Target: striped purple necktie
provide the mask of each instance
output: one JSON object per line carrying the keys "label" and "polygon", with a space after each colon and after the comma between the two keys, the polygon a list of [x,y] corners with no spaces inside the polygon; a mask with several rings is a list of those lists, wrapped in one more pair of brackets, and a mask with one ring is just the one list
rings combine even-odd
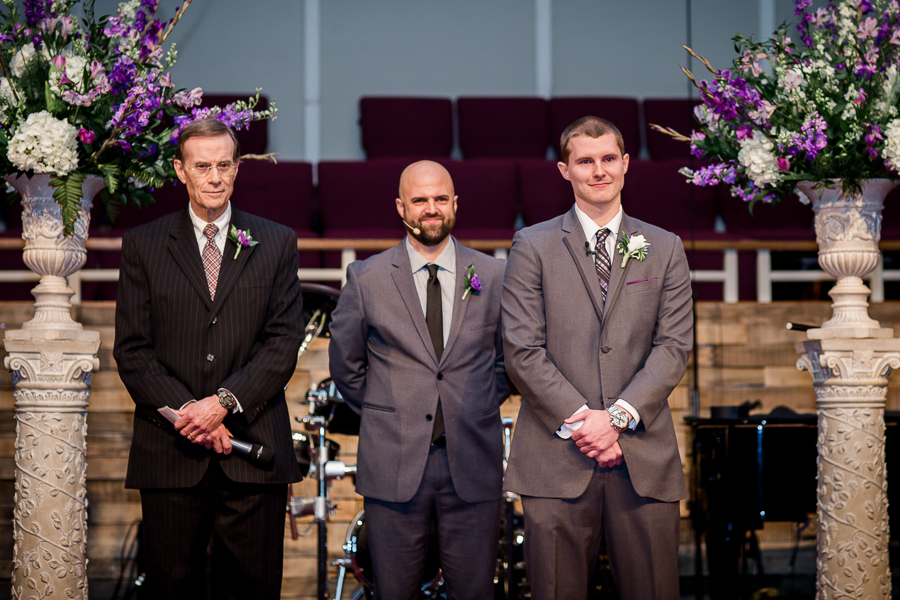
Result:
{"label": "striped purple necktie", "polygon": [[597,239],[594,256],[594,262],[595,266],[602,290],[603,299],[605,303],[607,297],[611,268],[611,263],[609,255],[606,248],[605,241],[611,232],[606,227],[598,231],[596,235]]}

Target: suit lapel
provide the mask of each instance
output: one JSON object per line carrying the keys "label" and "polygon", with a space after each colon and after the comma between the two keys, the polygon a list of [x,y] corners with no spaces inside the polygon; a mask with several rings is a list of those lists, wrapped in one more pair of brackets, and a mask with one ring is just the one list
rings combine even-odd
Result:
{"label": "suit lapel", "polygon": [[411,267],[404,240],[392,250],[392,277],[416,329],[427,351],[437,365],[437,357],[431,339],[412,276]]}
{"label": "suit lapel", "polygon": [[585,234],[573,207],[569,212],[564,215],[562,228],[564,233],[563,242],[576,264],[598,318],[602,323],[603,319],[602,290],[592,258],[584,249],[585,239]]}
{"label": "suit lapel", "polygon": [[[611,258],[612,267],[610,277],[610,286],[611,294],[608,295],[604,310],[604,318],[610,315],[616,303],[624,283],[626,274],[635,259],[629,259],[626,263],[624,268],[621,267],[621,255],[615,252]],[[632,219],[623,213],[619,235],[619,239],[623,238],[622,234],[634,235],[636,232]]]}
{"label": "suit lapel", "polygon": [[209,310],[212,306],[209,291],[196,237],[193,230],[190,218],[186,211],[191,209],[187,207],[182,213],[177,226],[171,230],[167,246],[175,261],[203,301]]}
{"label": "suit lapel", "polygon": [[444,349],[440,363],[443,364],[457,338],[462,326],[471,295],[465,301],[461,300],[465,287],[465,273],[469,265],[474,263],[473,251],[463,246],[454,238],[456,251],[456,281],[453,304],[452,320],[447,342]]}
{"label": "suit lapel", "polygon": [[[237,249],[235,242],[226,238],[216,291],[215,301],[212,303],[214,316],[219,312],[229,294],[232,290],[252,254],[254,247],[243,247],[235,260],[234,256]],[[239,229],[245,230],[247,226],[244,213],[235,209],[232,204],[232,212],[231,223],[228,228],[233,225]],[[261,244],[266,242],[257,239]]]}

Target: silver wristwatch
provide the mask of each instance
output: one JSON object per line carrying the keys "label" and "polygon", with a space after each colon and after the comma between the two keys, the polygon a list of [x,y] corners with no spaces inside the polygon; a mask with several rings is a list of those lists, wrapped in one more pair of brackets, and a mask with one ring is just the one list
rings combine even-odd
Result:
{"label": "silver wristwatch", "polygon": [[237,403],[236,399],[232,393],[227,390],[220,388],[217,392],[220,404],[224,408],[229,412],[233,411]]}
{"label": "silver wristwatch", "polygon": [[608,408],[607,411],[610,416],[611,425],[621,433],[628,429],[630,424],[630,419],[628,415],[624,410],[614,404]]}

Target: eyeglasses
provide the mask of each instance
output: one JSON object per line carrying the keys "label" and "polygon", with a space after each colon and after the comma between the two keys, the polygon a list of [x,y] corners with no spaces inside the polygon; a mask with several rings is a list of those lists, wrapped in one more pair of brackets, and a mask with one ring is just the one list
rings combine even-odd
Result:
{"label": "eyeglasses", "polygon": [[188,168],[192,173],[195,176],[202,179],[210,174],[213,169],[217,170],[217,171],[221,177],[229,177],[233,175],[237,166],[234,162],[221,162],[216,164],[202,163],[198,163],[193,166]]}

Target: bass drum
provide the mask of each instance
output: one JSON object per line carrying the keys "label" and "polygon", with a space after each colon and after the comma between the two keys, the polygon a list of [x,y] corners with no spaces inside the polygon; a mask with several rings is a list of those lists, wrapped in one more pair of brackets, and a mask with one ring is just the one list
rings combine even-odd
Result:
{"label": "bass drum", "polygon": [[[355,577],[365,591],[365,597],[370,600],[375,586],[371,556],[369,551],[367,531],[365,521],[365,510],[361,509],[354,517],[348,529],[343,547],[346,556],[350,563],[350,567]],[[431,540],[425,564],[425,571],[421,588],[420,598],[443,598],[441,591],[443,581],[439,565],[439,557],[436,539],[436,533],[433,529],[430,536]]]}

